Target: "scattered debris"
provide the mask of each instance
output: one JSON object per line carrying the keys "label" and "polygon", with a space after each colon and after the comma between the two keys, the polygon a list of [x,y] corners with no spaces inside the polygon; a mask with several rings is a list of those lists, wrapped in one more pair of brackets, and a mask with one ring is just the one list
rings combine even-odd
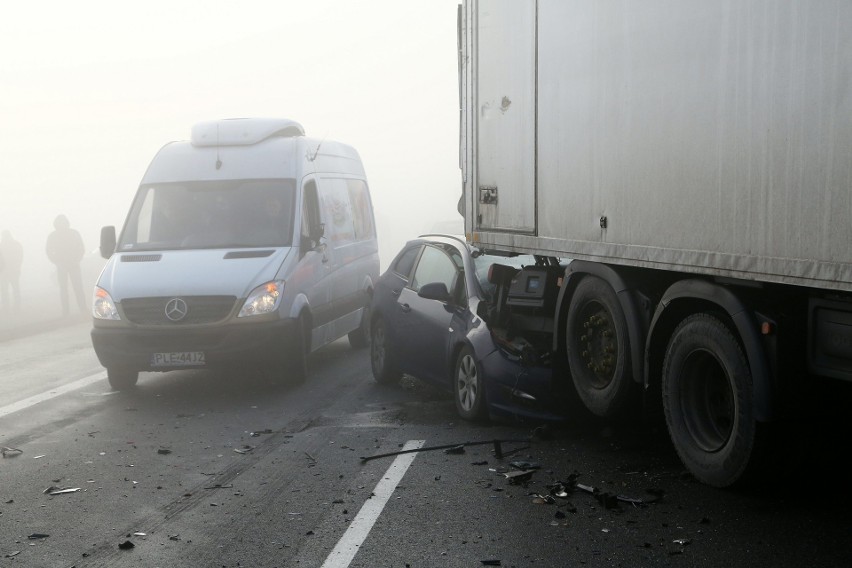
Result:
{"label": "scattered debris", "polygon": [[16,448],[6,447],[4,445],[0,451],[2,458],[11,457],[16,457],[22,454],[24,452],[21,450]]}
{"label": "scattered debris", "polygon": [[66,487],[64,488],[54,486],[50,486],[43,491],[44,494],[53,495],[59,495],[77,492],[81,490],[79,487],[75,488]]}
{"label": "scattered debris", "polygon": [[554,504],[556,501],[554,497],[550,495],[544,495],[536,493],[530,493],[533,497],[533,503],[538,504]]}
{"label": "scattered debris", "polygon": [[5,555],[6,558],[10,558],[18,555],[22,551],[14,551]]}
{"label": "scattered debris", "polygon": [[471,465],[478,466],[484,465],[488,465],[488,461],[486,460],[481,460],[483,461],[471,462]]}
{"label": "scattered debris", "polygon": [[510,466],[520,470],[529,470],[540,469],[540,464],[536,462],[524,461],[513,461],[509,463]]}
{"label": "scattered debris", "polygon": [[134,543],[128,540],[126,540],[118,545],[118,548],[122,550],[127,550],[131,549],[135,547]]}
{"label": "scattered debris", "polygon": [[[493,444],[494,448],[494,454],[497,459],[503,459],[504,455],[502,444],[507,443],[521,443],[528,444],[530,439],[512,439],[498,440],[494,440],[470,442],[427,447],[416,448],[374,455],[375,456],[362,456],[360,461],[364,462],[379,458],[390,457],[408,453],[437,450],[445,450],[460,447],[464,448],[470,446]],[[513,452],[518,451],[518,449],[511,451]]]}
{"label": "scattered debris", "polygon": [[691,544],[691,540],[689,539],[675,539],[672,543],[678,544],[682,546],[686,546]]}
{"label": "scattered debris", "polygon": [[616,508],[620,502],[631,504],[635,506],[643,506],[660,500],[663,496],[664,492],[658,489],[647,489],[648,493],[653,497],[643,499],[631,497],[624,495],[604,492],[597,488],[576,482],[578,475],[575,473],[570,475],[567,481],[555,483],[549,486],[550,495],[564,499],[577,490],[587,493],[595,497],[604,508],[609,509]]}
{"label": "scattered debris", "polygon": [[146,533],[142,532],[135,532],[134,531],[133,536],[147,536]]}
{"label": "scattered debris", "polygon": [[245,445],[241,448],[236,448],[235,447],[234,452],[241,454],[246,454],[250,452],[254,449],[254,447],[249,445]]}
{"label": "scattered debris", "polygon": [[215,484],[215,485],[208,487],[204,488],[208,490],[226,488],[233,488],[233,484],[228,484],[224,485],[220,484]]}
{"label": "scattered debris", "polygon": [[163,455],[167,455],[172,453],[172,450],[167,448],[159,448],[157,451],[158,454]]}
{"label": "scattered debris", "polygon": [[37,455],[39,456],[34,456],[33,459],[39,459],[45,457],[45,455]]}
{"label": "scattered debris", "polygon": [[37,540],[41,539],[48,538],[50,535],[42,533],[33,533],[26,537],[30,540]]}
{"label": "scattered debris", "polygon": [[497,559],[490,559],[488,560],[481,560],[481,564],[487,566],[502,566],[501,560]]}
{"label": "scattered debris", "polygon": [[458,445],[445,449],[444,452],[446,454],[464,454],[465,450],[464,445]]}
{"label": "scattered debris", "polygon": [[316,463],[317,460],[312,455],[307,452],[304,452],[305,454],[311,462]]}
{"label": "scattered debris", "polygon": [[168,535],[169,540],[175,541],[179,541],[181,540],[179,534],[175,534],[173,535]]}
{"label": "scattered debris", "polygon": [[536,470],[518,470],[516,471],[504,472],[500,474],[507,478],[510,484],[519,484],[527,482],[531,479],[532,475]]}
{"label": "scattered debris", "polygon": [[252,437],[259,437],[260,435],[267,434],[272,434],[272,430],[270,429],[263,429],[265,430],[254,431],[250,433],[251,438]]}

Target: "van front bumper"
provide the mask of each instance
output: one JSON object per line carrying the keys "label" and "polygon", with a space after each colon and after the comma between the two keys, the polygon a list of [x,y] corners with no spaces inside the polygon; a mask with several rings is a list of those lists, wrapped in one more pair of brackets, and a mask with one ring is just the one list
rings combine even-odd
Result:
{"label": "van front bumper", "polygon": [[[117,368],[140,371],[166,371],[179,369],[219,367],[234,364],[260,364],[280,359],[293,340],[297,322],[294,318],[273,321],[244,323],[211,327],[139,327],[95,326],[91,332],[93,346],[100,363],[107,368]],[[155,354],[171,354],[176,353],[204,353],[204,364],[155,364]]]}

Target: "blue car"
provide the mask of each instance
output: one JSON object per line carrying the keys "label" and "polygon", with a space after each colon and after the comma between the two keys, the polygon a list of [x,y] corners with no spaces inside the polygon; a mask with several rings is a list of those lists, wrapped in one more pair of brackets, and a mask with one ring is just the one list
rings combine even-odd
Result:
{"label": "blue car", "polygon": [[[551,341],[548,333],[552,328],[552,310],[546,303],[564,272],[564,266],[526,255],[509,257],[490,255],[470,245],[460,238],[448,235],[424,235],[406,243],[376,284],[371,305],[371,361],[374,378],[380,383],[395,383],[406,373],[452,392],[458,414],[468,420],[515,418],[541,420],[561,420]],[[540,328],[542,341],[535,344],[536,331]]]}

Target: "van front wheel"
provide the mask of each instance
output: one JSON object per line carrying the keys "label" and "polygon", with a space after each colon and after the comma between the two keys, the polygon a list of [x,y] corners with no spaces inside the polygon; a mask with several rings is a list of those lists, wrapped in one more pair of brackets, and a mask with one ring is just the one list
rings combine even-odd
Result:
{"label": "van front wheel", "polygon": [[275,383],[283,385],[292,384],[299,384],[305,381],[307,377],[308,335],[309,329],[306,317],[300,316],[297,320],[291,334],[287,339],[281,351],[275,355],[273,359],[265,363],[263,375]]}
{"label": "van front wheel", "polygon": [[369,301],[363,308],[361,322],[359,327],[348,334],[348,339],[352,348],[360,349],[368,347],[370,343],[370,322],[371,314]]}
{"label": "van front wheel", "polygon": [[120,391],[132,389],[137,384],[138,378],[138,372],[132,370],[121,368],[113,368],[107,368],[107,376],[109,384],[113,390]]}
{"label": "van front wheel", "polygon": [[290,348],[290,353],[291,363],[288,371],[292,381],[298,383],[305,381],[308,375],[307,361],[308,357],[309,341],[309,334],[310,332],[307,320],[304,316],[299,316]]}

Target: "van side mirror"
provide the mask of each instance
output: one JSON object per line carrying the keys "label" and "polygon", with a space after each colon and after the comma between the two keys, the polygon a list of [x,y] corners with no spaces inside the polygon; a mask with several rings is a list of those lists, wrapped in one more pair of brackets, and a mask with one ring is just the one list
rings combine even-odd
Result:
{"label": "van side mirror", "polygon": [[311,226],[310,238],[313,242],[319,244],[320,238],[324,237],[325,229],[324,223],[320,223],[312,228]]}
{"label": "van side mirror", "polygon": [[450,302],[451,298],[450,294],[445,284],[441,282],[434,282],[423,285],[419,290],[417,295],[423,298],[435,300],[445,303]]}
{"label": "van side mirror", "polygon": [[101,228],[100,243],[100,253],[103,258],[109,259],[115,251],[116,247],[116,232],[114,226],[105,226]]}

